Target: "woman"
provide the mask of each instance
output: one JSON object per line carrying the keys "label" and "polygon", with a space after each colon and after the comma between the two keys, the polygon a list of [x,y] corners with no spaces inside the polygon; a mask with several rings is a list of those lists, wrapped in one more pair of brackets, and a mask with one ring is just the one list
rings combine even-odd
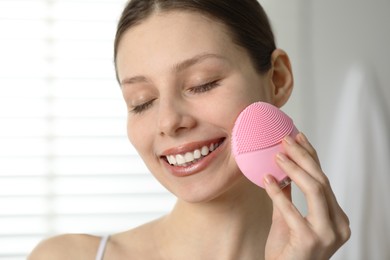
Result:
{"label": "woman", "polygon": [[315,151],[303,134],[298,134],[295,140],[287,137],[282,141],[286,154],[278,154],[275,159],[277,163],[305,194],[308,206],[307,216],[302,216],[291,202],[291,186],[281,190],[271,176],[264,177],[265,190],[254,185],[244,177],[238,168],[231,153],[230,136],[235,119],[246,106],[256,101],[264,101],[279,107],[283,106],[289,98],[293,87],[293,79],[289,58],[285,52],[275,47],[274,39],[267,17],[260,5],[254,0],[133,0],[128,3],[119,22],[115,43],[115,61],[117,76],[128,110],[128,137],[154,176],[170,191],[177,196],[177,203],[171,212],[162,218],[125,232],[111,235],[108,241],[95,236],[85,235],[63,235],[43,241],[32,253],[29,259],[108,259],[329,259],[339,247],[347,241],[350,235],[348,218],[338,204],[327,179],[322,171]]}

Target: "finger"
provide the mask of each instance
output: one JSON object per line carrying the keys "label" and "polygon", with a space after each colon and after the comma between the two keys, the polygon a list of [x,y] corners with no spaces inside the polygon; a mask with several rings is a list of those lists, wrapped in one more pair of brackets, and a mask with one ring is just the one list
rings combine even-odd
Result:
{"label": "finger", "polygon": [[[292,160],[309,174],[323,184],[327,181],[317,161],[318,157],[316,155],[312,155],[306,148],[289,136],[286,136],[282,142],[286,153]],[[307,147],[311,146],[309,143],[305,142],[305,146]],[[316,154],[315,152],[312,153]],[[299,137],[296,138],[299,139]]]}
{"label": "finger", "polygon": [[281,189],[276,181],[273,176],[269,175],[264,177],[264,182],[266,191],[270,197],[273,202],[274,210],[276,210],[273,217],[274,219],[283,218],[286,223],[291,229],[296,230],[304,230],[308,228],[306,222],[301,214],[298,210],[293,204],[289,198],[289,196]]}
{"label": "finger", "polygon": [[[291,184],[290,184],[285,187],[281,189],[282,192],[291,203],[292,200],[292,195],[291,188]],[[283,219],[283,216],[281,214],[279,210],[275,205],[275,203],[273,203],[273,219]]]}
{"label": "finger", "polygon": [[311,223],[314,227],[321,228],[330,224],[330,218],[327,200],[325,193],[321,184],[314,178],[298,165],[282,153],[278,153],[276,157],[276,161],[279,166],[294,182],[303,193],[306,199],[308,208],[308,214],[307,218]]}
{"label": "finger", "polygon": [[305,133],[300,132],[296,137],[296,141],[304,148],[306,149],[313,158],[318,164],[321,167],[319,158],[317,152],[313,146],[311,144],[307,138],[304,134]]}
{"label": "finger", "polygon": [[[347,216],[338,203],[335,195],[331,187],[329,180],[320,168],[320,165],[317,153],[314,147],[310,143],[306,137],[303,133],[299,133],[296,138],[298,144],[307,151],[318,165],[318,171],[316,174],[312,174],[319,182],[322,185],[328,206],[329,216],[332,221],[334,225],[342,240],[345,241],[349,238],[350,234],[350,230],[349,226],[350,224],[349,220]],[[317,167],[313,167],[314,169]]]}
{"label": "finger", "polygon": [[[305,135],[301,132],[297,135],[297,141],[301,146],[307,150],[307,151],[318,164],[320,167],[320,164],[317,153],[315,149],[311,144]],[[320,175],[319,181],[323,184],[324,184],[325,191],[327,192],[327,196],[329,196],[329,202],[332,201],[336,202],[335,209],[341,209],[341,208],[337,202],[335,195],[331,187],[329,179],[326,176],[321,170],[319,175]]]}

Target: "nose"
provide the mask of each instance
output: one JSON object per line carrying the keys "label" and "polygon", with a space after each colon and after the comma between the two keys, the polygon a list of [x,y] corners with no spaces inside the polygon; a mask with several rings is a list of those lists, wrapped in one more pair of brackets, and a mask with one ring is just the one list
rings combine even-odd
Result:
{"label": "nose", "polygon": [[196,124],[196,119],[191,115],[191,111],[184,103],[186,102],[175,100],[170,99],[164,101],[160,100],[159,104],[158,127],[159,134],[162,136],[176,136],[181,134],[193,128]]}

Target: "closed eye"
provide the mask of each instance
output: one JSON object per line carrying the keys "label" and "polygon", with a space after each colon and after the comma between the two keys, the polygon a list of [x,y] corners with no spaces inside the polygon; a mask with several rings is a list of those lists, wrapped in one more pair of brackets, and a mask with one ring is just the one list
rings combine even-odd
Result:
{"label": "closed eye", "polygon": [[152,106],[152,105],[154,101],[154,99],[153,99],[149,101],[139,105],[135,106],[131,111],[132,113],[139,114],[143,112]]}
{"label": "closed eye", "polygon": [[193,87],[188,90],[191,92],[196,94],[206,92],[218,86],[219,86],[219,80],[213,80],[215,81],[208,82],[208,83]]}

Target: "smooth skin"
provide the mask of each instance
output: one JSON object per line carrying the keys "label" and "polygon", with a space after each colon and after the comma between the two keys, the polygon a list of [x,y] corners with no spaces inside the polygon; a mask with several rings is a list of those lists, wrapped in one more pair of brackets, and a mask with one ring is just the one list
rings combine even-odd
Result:
{"label": "smooth skin", "polygon": [[[170,191],[177,196],[177,203],[170,213],[161,218],[131,230],[110,236],[104,259],[203,259],[257,259],[328,259],[350,236],[348,218],[338,205],[329,183],[321,168],[316,152],[302,132],[295,139],[287,138],[282,141],[286,154],[280,154],[274,159],[303,192],[307,200],[308,212],[304,217],[291,202],[291,186],[281,190],[270,175],[265,178],[266,190],[259,188],[244,177],[234,161],[229,140],[235,119],[243,108],[256,101],[265,101],[281,108],[289,98],[294,84],[288,55],[278,48],[271,56],[272,67],[267,73],[258,74],[247,52],[233,42],[224,25],[196,13],[174,11],[154,14],[125,33],[119,45],[116,66],[121,87],[128,111],[128,137],[153,175]],[[86,235],[62,235],[43,241],[32,253],[29,259],[94,259],[99,241],[99,237]],[[184,173],[169,165],[164,156],[196,149],[194,147],[216,141],[222,142],[220,146],[207,157],[197,162]]]}

